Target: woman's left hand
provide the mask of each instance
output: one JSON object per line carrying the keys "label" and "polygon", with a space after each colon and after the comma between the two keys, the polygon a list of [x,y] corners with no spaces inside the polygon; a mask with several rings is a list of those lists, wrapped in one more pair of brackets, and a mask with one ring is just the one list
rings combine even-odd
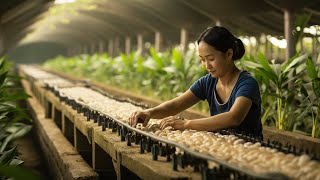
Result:
{"label": "woman's left hand", "polygon": [[186,129],[186,125],[188,121],[189,120],[184,120],[184,119],[178,116],[170,116],[165,118],[161,121],[160,125],[160,129],[162,130],[167,127],[170,126],[175,129],[178,130],[184,130]]}

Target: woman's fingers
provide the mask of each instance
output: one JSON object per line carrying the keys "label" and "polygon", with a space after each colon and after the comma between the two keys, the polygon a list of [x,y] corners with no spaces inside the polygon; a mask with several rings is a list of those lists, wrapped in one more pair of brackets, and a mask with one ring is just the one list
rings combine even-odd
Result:
{"label": "woman's fingers", "polygon": [[136,126],[137,122],[137,116],[138,112],[133,112],[130,117],[129,120],[129,125],[133,126],[134,128]]}
{"label": "woman's fingers", "polygon": [[171,117],[164,118],[160,123],[160,129],[162,130],[169,126],[170,126],[175,129],[177,130],[180,129],[178,130],[183,130],[185,129],[185,125],[186,121],[181,118],[173,116],[169,116]]}
{"label": "woman's fingers", "polygon": [[178,119],[174,116],[170,116],[165,118],[161,121],[160,125],[160,129],[162,129],[162,130],[167,127],[170,126],[174,128],[175,129],[176,129],[178,124],[179,124],[179,119]]}
{"label": "woman's fingers", "polygon": [[162,130],[167,127],[170,126],[174,125],[174,122],[171,120],[163,120],[160,124],[160,129]]}
{"label": "woman's fingers", "polygon": [[144,126],[146,126],[150,118],[150,114],[149,116],[148,113],[141,111],[135,111],[137,112],[133,112],[129,118],[129,125],[133,126],[131,127],[136,127],[137,123],[143,123]]}

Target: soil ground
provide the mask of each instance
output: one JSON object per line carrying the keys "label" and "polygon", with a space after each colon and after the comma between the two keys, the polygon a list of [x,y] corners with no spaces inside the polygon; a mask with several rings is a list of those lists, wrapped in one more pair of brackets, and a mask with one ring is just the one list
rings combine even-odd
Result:
{"label": "soil ground", "polygon": [[14,146],[18,144],[18,148],[19,158],[24,161],[23,167],[27,168],[28,169],[38,176],[39,176],[41,180],[51,180],[51,179],[48,173],[48,168],[43,157],[39,144],[37,143],[33,137],[33,132],[30,132],[25,136],[21,138],[16,140],[13,144]]}

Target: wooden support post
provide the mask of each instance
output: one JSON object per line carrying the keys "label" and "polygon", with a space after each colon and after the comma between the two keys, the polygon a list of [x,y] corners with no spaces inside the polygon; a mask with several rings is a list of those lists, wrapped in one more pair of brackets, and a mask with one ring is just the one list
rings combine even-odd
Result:
{"label": "wooden support post", "polygon": [[67,48],[67,56],[70,56],[68,57],[72,56],[72,52],[71,48]]}
{"label": "wooden support post", "polygon": [[216,26],[222,26],[221,21],[220,20],[216,20],[215,23]]}
{"label": "wooden support post", "polygon": [[114,53],[114,43],[113,39],[110,39],[108,42],[108,55],[111,57],[113,57]]}
{"label": "wooden support post", "polygon": [[318,37],[316,34],[312,39],[312,59],[315,64],[319,55],[319,48],[320,50],[319,45]]}
{"label": "wooden support post", "polygon": [[160,52],[162,47],[161,48],[162,44],[162,36],[161,32],[157,31],[156,33],[155,31],[155,50],[158,52]]}
{"label": "wooden support post", "polygon": [[145,53],[144,52],[144,47],[143,38],[142,34],[138,34],[137,37],[137,51],[141,54]]}
{"label": "wooden support post", "polygon": [[66,118],[63,112],[62,114],[62,121],[61,119],[62,123],[62,129],[61,129],[63,134],[65,135],[65,118]]}
{"label": "wooden support post", "polygon": [[114,54],[112,55],[117,56],[120,54],[120,38],[118,37],[117,36],[114,40]]}
{"label": "wooden support post", "polygon": [[105,47],[105,43],[101,41],[99,43],[99,53],[102,54],[104,53]]}
{"label": "wooden support post", "polygon": [[251,55],[252,53],[252,44],[250,38],[251,37],[246,36],[247,40],[248,38],[248,43],[247,47],[246,51],[247,49],[247,54]]}
{"label": "wooden support post", "polygon": [[45,111],[45,118],[52,118],[52,104],[46,99],[44,99]]}
{"label": "wooden support post", "polygon": [[296,46],[296,41],[294,37],[292,32],[294,29],[294,16],[293,12],[287,9],[285,9],[284,12],[284,17],[285,23],[284,21],[285,36],[287,41],[286,56],[286,61],[296,53],[295,44]]}
{"label": "wooden support post", "polygon": [[130,37],[126,37],[125,40],[125,54],[128,55],[130,54],[131,50],[131,38]]}
{"label": "wooden support post", "polygon": [[274,58],[274,49],[273,51],[274,46],[270,41],[269,43],[270,47],[269,45],[270,50],[269,48],[270,58],[269,57],[270,60]]}
{"label": "wooden support post", "polygon": [[261,41],[261,35],[259,38],[257,35],[256,39],[256,43],[254,55],[256,57],[257,56],[260,49]]}
{"label": "wooden support post", "polygon": [[281,48],[279,47],[277,47],[277,57],[276,57],[280,62],[281,56]]}
{"label": "wooden support post", "polygon": [[181,52],[184,53],[186,52],[188,44],[188,33],[186,29],[184,28],[182,28],[180,32],[180,42]]}
{"label": "wooden support post", "polygon": [[[303,53],[304,51],[304,42],[303,44],[304,37],[301,37],[299,44],[300,42],[300,51],[298,52]],[[302,31],[303,31],[303,30],[302,29]]]}
{"label": "wooden support post", "polygon": [[75,141],[74,143],[77,150],[88,164],[92,164],[92,146],[88,141],[87,137],[82,134],[81,131],[80,131],[75,127],[74,131],[75,137]]}
{"label": "wooden support post", "polygon": [[94,54],[96,52],[95,45],[96,44],[92,43],[90,49],[90,54]]}
{"label": "wooden support post", "polygon": [[0,23],[0,57],[2,57],[5,53],[5,35],[4,34],[3,27]]}
{"label": "wooden support post", "polygon": [[54,120],[55,118],[55,105],[50,102],[52,104],[51,107],[51,111],[52,115],[51,113],[51,119]]}
{"label": "wooden support post", "polygon": [[88,54],[88,49],[87,45],[84,45],[83,50],[83,54]]}

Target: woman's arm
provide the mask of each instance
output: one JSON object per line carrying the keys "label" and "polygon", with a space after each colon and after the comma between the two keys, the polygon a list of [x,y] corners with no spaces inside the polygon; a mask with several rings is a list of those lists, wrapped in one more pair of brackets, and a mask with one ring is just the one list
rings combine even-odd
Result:
{"label": "woman's arm", "polygon": [[174,129],[178,129],[182,130],[187,129],[201,130],[208,131],[213,131],[226,128],[234,127],[240,125],[246,116],[249,111],[252,104],[252,102],[250,99],[243,96],[239,96],[241,97],[236,98],[235,102],[231,108],[230,111],[213,116],[205,118],[198,119],[192,120],[178,120],[172,117],[173,118],[167,118],[162,121],[159,128],[163,129],[168,126],[172,126]]}
{"label": "woman's arm", "polygon": [[186,91],[186,92],[179,96],[171,100],[165,102],[153,108],[148,109],[147,111],[149,111],[152,118],[159,119],[175,115],[187,109],[197,103],[200,100],[189,90]]}
{"label": "woman's arm", "polygon": [[177,97],[171,100],[165,102],[153,108],[147,109],[143,111],[139,111],[132,113],[131,117],[129,119],[129,124],[135,127],[139,120],[140,121],[144,121],[142,122],[145,126],[151,118],[160,119],[169,116],[175,115],[197,103],[200,99],[193,94],[190,90],[188,90],[180,96]]}

